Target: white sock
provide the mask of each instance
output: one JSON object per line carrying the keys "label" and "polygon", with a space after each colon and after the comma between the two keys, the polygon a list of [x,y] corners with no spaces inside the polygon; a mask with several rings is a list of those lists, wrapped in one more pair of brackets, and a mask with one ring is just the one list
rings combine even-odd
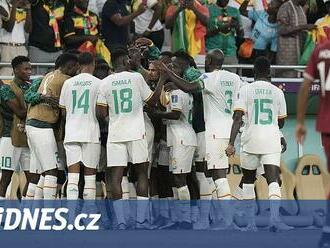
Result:
{"label": "white sock", "polygon": [[177,211],[176,213],[175,203],[177,199],[176,199],[173,197],[168,197],[169,209],[171,219],[173,222],[177,222],[178,220],[178,216]]}
{"label": "white sock", "polygon": [[159,196],[157,195],[155,195],[151,197],[151,211],[149,212],[153,213],[151,215],[151,223],[155,222],[153,221],[155,220],[159,217],[160,213],[160,207],[161,201],[160,203]]}
{"label": "white sock", "polygon": [[37,185],[35,191],[34,200],[38,200],[43,199],[43,190],[45,177],[41,175],[40,176],[40,177]]}
{"label": "white sock", "polygon": [[172,187],[173,196],[173,200],[178,200],[179,199],[178,196],[178,191],[176,187]]}
{"label": "white sock", "polygon": [[196,172],[196,176],[199,183],[200,197],[201,200],[211,200],[212,198],[212,190],[208,181],[206,178],[205,173],[203,172]]}
{"label": "white sock", "polygon": [[130,191],[128,177],[126,176],[125,175],[122,179],[121,185],[122,189],[122,199],[124,200],[126,200],[130,199]]}
{"label": "white sock", "polygon": [[136,220],[138,223],[142,223],[149,219],[148,217],[149,209],[149,198],[147,197],[137,196],[137,216]]}
{"label": "white sock", "polygon": [[126,221],[124,215],[124,211],[123,200],[119,199],[121,200],[117,200],[113,201],[113,206],[114,210],[117,220],[118,225],[121,224],[125,224],[126,226]]}
{"label": "white sock", "polygon": [[268,187],[269,189],[270,210],[271,217],[271,221],[279,221],[280,217],[279,216],[280,203],[281,195],[281,190],[279,184],[276,182],[272,182],[274,183],[270,183]]}
{"label": "white sock", "polygon": [[33,183],[29,183],[28,186],[28,187],[25,199],[28,200],[33,200],[34,198],[35,193],[36,189],[36,187],[37,185]]}
{"label": "white sock", "polygon": [[190,193],[187,185],[177,189],[179,201],[177,201],[179,209],[180,210],[179,213],[181,213],[181,220],[187,222],[191,222],[191,214],[190,197]]}
{"label": "white sock", "polygon": [[67,193],[67,200],[77,200],[79,196],[79,191],[78,187],[79,179],[79,173],[68,173]]}
{"label": "white sock", "polygon": [[215,183],[217,190],[217,194],[218,200],[221,200],[221,202],[217,202],[222,208],[222,216],[223,216],[226,223],[226,225],[228,225],[232,224],[233,221],[232,202],[230,201],[232,197],[231,196],[230,187],[227,178],[220,178],[216,180]]}
{"label": "white sock", "polygon": [[164,198],[165,199],[160,199],[160,215],[164,217],[165,218],[169,218],[170,215],[169,210],[169,203],[168,199]]}
{"label": "white sock", "polygon": [[134,183],[129,183],[129,198],[132,199],[136,199],[137,197],[136,189]]}
{"label": "white sock", "polygon": [[255,203],[254,201],[256,197],[254,188],[254,184],[243,184],[243,199],[247,201],[244,201],[245,205],[245,212],[247,215],[248,226],[249,225],[255,225]]}
{"label": "white sock", "polygon": [[95,200],[96,198],[96,175],[86,175],[84,176],[85,182],[83,196],[84,200]]}
{"label": "white sock", "polygon": [[220,178],[215,181],[215,182],[217,193],[217,198],[220,200],[230,200],[231,198],[230,185],[229,187],[228,179],[226,178]]}
{"label": "white sock", "polygon": [[210,186],[211,192],[212,190],[212,199],[217,199],[216,185],[215,184],[212,177],[208,177],[206,178]]}
{"label": "white sock", "polygon": [[56,199],[57,185],[57,177],[55,176],[50,175],[46,175],[45,178],[43,192],[45,201],[46,200],[52,200]]}

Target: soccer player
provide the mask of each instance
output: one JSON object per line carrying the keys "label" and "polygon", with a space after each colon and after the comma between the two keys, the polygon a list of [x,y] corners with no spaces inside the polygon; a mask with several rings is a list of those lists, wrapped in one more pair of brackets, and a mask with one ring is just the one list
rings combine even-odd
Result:
{"label": "soccer player", "polygon": [[79,55],[78,60],[80,67],[80,74],[77,75],[65,81],[61,93],[59,104],[62,109],[63,116],[65,117],[65,131],[64,146],[66,153],[68,168],[67,200],[78,200],[78,188],[80,168],[80,162],[84,165],[84,182],[83,198],[87,200],[94,200],[96,197],[96,169],[99,163],[101,146],[100,141],[100,130],[98,121],[96,117],[96,104],[98,91],[101,81],[92,75],[95,69],[95,60],[92,54],[88,53],[83,53]]}
{"label": "soccer player", "polygon": [[[241,85],[241,81],[238,75],[221,69],[224,60],[224,56],[221,50],[212,50],[206,55],[205,62],[205,68],[206,72],[197,80],[190,84],[181,79],[167,68],[163,68],[167,71],[170,78],[179,88],[186,92],[195,92],[202,91],[203,95],[204,116],[205,126],[205,146],[207,166],[211,174],[217,190],[217,196],[219,200],[226,200],[231,199],[231,194],[229,184],[226,177],[228,165],[228,159],[225,153],[225,149],[228,144],[230,133],[230,129],[232,122],[232,110],[233,104],[238,94]],[[232,218],[229,207],[225,207],[226,211],[226,221],[228,226],[232,224]],[[205,215],[204,222],[206,229],[208,225],[208,215]]]}
{"label": "soccer player", "polygon": [[[170,92],[169,96],[171,101],[167,107],[167,112],[156,111],[156,115],[166,120],[167,120],[167,146],[170,147],[170,169],[173,175],[174,183],[178,196],[178,200],[187,201],[191,200],[187,182],[187,178],[192,169],[192,163],[197,143],[196,135],[192,126],[192,104],[193,100],[192,96],[178,89],[177,89]],[[179,225],[183,228],[188,228],[191,224],[190,204],[186,202],[179,202],[180,207],[179,211],[180,215]],[[175,56],[173,59],[173,66],[176,71],[181,71],[182,69],[181,65],[182,59]]]}
{"label": "soccer player", "polygon": [[[29,144],[31,151],[31,161],[30,172],[37,174],[44,174],[43,196],[45,200],[51,200],[56,198],[57,184],[57,176],[59,163],[57,143],[55,137],[53,127],[54,129],[56,123],[58,123],[60,114],[60,109],[56,104],[52,105],[44,102],[39,103],[29,107],[27,115],[26,130]],[[57,62],[59,67],[58,69],[46,75],[39,86],[38,93],[59,99],[62,87],[65,81],[76,74],[78,67],[78,59],[76,55],[66,53],[61,55]]]}
{"label": "soccer player", "polygon": [[[310,88],[312,83],[315,79],[319,79],[321,84],[321,89],[319,109],[316,125],[316,129],[321,133],[322,138],[322,142],[327,159],[328,171],[330,170],[330,94],[330,78],[329,74],[330,62],[330,41],[317,46],[313,52],[310,59],[304,74],[304,82],[300,89],[298,96],[297,109],[297,120],[296,133],[297,141],[302,144],[303,143],[307,132],[304,123],[308,97]],[[326,247],[330,247],[330,204],[328,202],[326,223],[324,227],[321,239],[318,246],[324,248]],[[328,195],[328,201],[330,200]]]}
{"label": "soccer player", "polygon": [[137,200],[145,200],[137,205],[137,227],[145,227],[148,223],[146,217],[148,209],[148,149],[145,134],[145,126],[143,116],[143,108],[144,102],[150,105],[155,105],[159,98],[164,81],[160,80],[153,94],[140,73],[129,72],[128,54],[126,48],[119,48],[112,53],[112,62],[115,72],[103,80],[100,88],[97,102],[98,113],[104,118],[109,114],[109,130],[107,148],[107,164],[110,169],[111,198],[116,201],[113,202],[119,229],[124,229],[127,227],[123,212],[122,191],[121,183],[124,171],[128,162],[133,162],[137,178]]}
{"label": "soccer player", "polygon": [[240,156],[243,175],[243,200],[249,200],[245,209],[248,220],[247,230],[256,231],[254,202],[255,196],[254,185],[257,168],[263,165],[266,179],[268,184],[271,216],[270,219],[270,226],[271,230],[275,229],[282,230],[288,230],[292,229],[280,221],[279,212],[281,193],[279,182],[281,153],[280,130],[284,125],[284,119],[287,115],[286,104],[283,91],[271,84],[270,73],[270,61],[265,57],[260,57],[255,60],[254,66],[255,82],[246,85],[241,88],[239,95],[239,99],[236,103],[234,109],[234,121],[232,125],[229,143],[225,153],[229,156],[234,155],[235,151],[234,144],[236,137],[242,124],[242,117],[245,116],[244,122],[245,126],[241,138],[241,142],[242,146]]}
{"label": "soccer player", "polygon": [[[14,80],[8,85],[3,85],[1,88],[1,99],[3,122],[4,126],[3,135],[0,145],[0,152],[2,176],[0,182],[0,198],[4,198],[14,170],[16,170],[19,165],[20,164],[28,180],[29,180],[30,154],[25,133],[24,132],[25,121],[27,108],[24,99],[24,93],[30,86],[29,82],[32,70],[29,58],[22,56],[17,56],[12,61],[12,65],[14,73]],[[27,188],[26,186],[22,195],[25,196]],[[29,196],[30,192],[28,192],[28,198]]]}

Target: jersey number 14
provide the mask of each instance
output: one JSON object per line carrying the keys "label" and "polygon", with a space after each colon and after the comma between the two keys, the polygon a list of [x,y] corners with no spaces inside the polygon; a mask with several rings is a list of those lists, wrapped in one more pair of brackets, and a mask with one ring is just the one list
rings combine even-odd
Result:
{"label": "jersey number 14", "polygon": [[72,90],[72,101],[73,99],[72,108],[72,114],[74,114],[76,108],[77,109],[83,109],[83,113],[86,114],[88,113],[89,107],[90,106],[89,101],[90,98],[89,89],[88,89],[84,91],[79,98],[79,100],[77,94],[77,90]]}

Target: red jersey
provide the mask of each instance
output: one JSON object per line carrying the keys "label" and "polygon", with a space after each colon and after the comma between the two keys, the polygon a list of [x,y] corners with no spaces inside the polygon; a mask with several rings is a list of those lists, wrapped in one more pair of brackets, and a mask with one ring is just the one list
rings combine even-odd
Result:
{"label": "red jersey", "polygon": [[319,79],[321,84],[321,90],[320,99],[319,110],[317,118],[316,127],[317,131],[324,133],[330,133],[330,72],[330,40],[317,46],[314,50],[308,64],[304,74],[304,78],[311,80]]}

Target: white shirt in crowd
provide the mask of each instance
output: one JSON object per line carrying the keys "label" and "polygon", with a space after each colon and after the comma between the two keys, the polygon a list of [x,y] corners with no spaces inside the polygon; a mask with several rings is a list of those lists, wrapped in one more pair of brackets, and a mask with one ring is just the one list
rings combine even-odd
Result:
{"label": "white shirt in crowd", "polygon": [[86,73],[82,73],[67,80],[66,80],[61,91],[60,101],[59,102],[60,106],[66,109],[66,115],[65,134],[64,143],[75,142],[98,143],[100,142],[100,132],[99,123],[96,116],[96,106],[98,91],[102,81],[90,74]]}
{"label": "white shirt in crowd", "polygon": [[167,146],[173,146],[173,144],[181,144],[187,146],[196,146],[197,142],[196,135],[193,129],[191,124],[192,118],[192,104],[193,100],[192,96],[180,90],[173,90],[170,95],[170,102],[168,106],[168,111],[175,110],[181,112],[180,119],[176,120],[167,120]]}
{"label": "white shirt in crowd", "polygon": [[234,102],[237,100],[239,91],[242,83],[240,77],[236,74],[223,70],[218,70],[208,73],[204,73],[200,78],[202,82],[203,95],[204,117],[206,133],[206,136],[211,136],[215,138],[221,138],[226,139],[230,138],[230,133],[233,120],[232,119]]}
{"label": "white shirt in crowd", "polygon": [[[143,34],[147,29],[152,19],[154,12],[154,10],[152,8],[159,2],[156,0],[146,0],[145,2],[147,6],[147,7],[146,11],[134,19],[135,27],[135,32],[139,34]],[[163,29],[163,27],[160,21],[161,20],[157,20],[155,24],[151,30],[154,31],[158,31]],[[138,0],[134,2],[133,9],[135,12],[142,1]]]}
{"label": "white shirt in crowd", "polygon": [[97,103],[104,106],[109,106],[109,131],[108,142],[124,142],[142,139],[145,135],[145,126],[143,112],[143,103],[149,100],[153,93],[147,84],[142,75],[138,73],[125,71],[125,72],[116,73],[109,76],[102,81],[99,92]]}
{"label": "white shirt in crowd", "polygon": [[241,88],[239,95],[239,99],[236,103],[234,109],[237,110],[241,110],[245,112],[245,117],[244,122],[245,124],[241,139],[242,149],[246,152],[256,154],[264,154],[279,153],[281,152],[280,135],[278,124],[278,119],[286,117],[287,113],[286,103],[283,91],[270,83],[265,81],[256,81]]}
{"label": "white shirt in crowd", "polygon": [[89,10],[98,15],[101,16],[102,10],[104,5],[107,0],[91,0],[89,1],[88,10]]}
{"label": "white shirt in crowd", "polygon": [[[24,29],[25,23],[25,19],[21,20],[16,20],[12,32],[7,32],[4,28],[0,28],[0,43],[14,43],[25,44],[26,40],[26,34]],[[1,6],[8,12],[6,13],[10,13],[10,11],[11,5],[9,4],[4,0],[0,0],[0,6]],[[17,11],[23,11],[23,10],[18,8]],[[18,14],[15,15],[18,16]]]}

